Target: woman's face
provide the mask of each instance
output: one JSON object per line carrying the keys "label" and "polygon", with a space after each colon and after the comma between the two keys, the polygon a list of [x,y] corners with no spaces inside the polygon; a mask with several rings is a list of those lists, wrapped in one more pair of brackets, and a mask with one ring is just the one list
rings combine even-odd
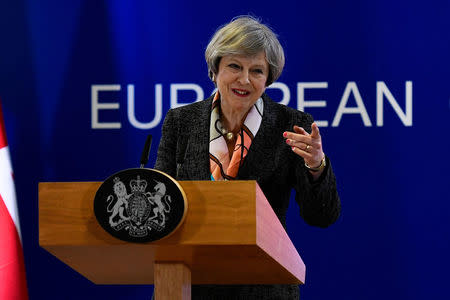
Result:
{"label": "woman's face", "polygon": [[268,76],[269,68],[263,51],[254,56],[230,55],[222,57],[219,65],[218,72],[216,76],[216,83],[221,96],[221,105],[223,110],[247,113],[255,103],[261,96],[265,90],[265,86]]}

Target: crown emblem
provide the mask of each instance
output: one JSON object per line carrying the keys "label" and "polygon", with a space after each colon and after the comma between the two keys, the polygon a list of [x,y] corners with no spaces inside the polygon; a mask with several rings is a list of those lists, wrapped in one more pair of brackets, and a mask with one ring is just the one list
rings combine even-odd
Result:
{"label": "crown emblem", "polygon": [[145,180],[141,180],[139,175],[138,177],[137,175],[137,179],[132,179],[130,182],[130,186],[133,193],[137,192],[141,192],[144,193],[147,186],[147,181]]}

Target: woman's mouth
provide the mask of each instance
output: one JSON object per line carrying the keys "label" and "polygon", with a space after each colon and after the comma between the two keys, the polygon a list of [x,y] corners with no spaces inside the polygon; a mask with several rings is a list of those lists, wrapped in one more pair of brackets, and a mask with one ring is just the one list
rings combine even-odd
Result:
{"label": "woman's mouth", "polygon": [[232,92],[236,95],[240,97],[244,97],[250,94],[250,92],[245,90],[237,89],[232,89]]}

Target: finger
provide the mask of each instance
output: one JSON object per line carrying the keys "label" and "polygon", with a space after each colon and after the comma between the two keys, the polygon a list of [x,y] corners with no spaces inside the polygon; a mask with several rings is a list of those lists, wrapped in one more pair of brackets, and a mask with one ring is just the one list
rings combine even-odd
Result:
{"label": "finger", "polygon": [[285,132],[287,133],[283,136],[288,140],[291,140],[295,142],[301,142],[307,144],[311,144],[313,143],[311,139],[311,137],[300,134],[298,134],[290,132]]}
{"label": "finger", "polygon": [[320,137],[320,133],[318,125],[315,123],[313,123],[311,127],[312,128],[311,137],[316,138]]}
{"label": "finger", "polygon": [[310,160],[312,157],[312,155],[304,150],[301,149],[297,147],[291,147],[291,150],[296,154],[302,157],[306,160]]}
{"label": "finger", "polygon": [[296,131],[296,133],[309,136],[309,133],[304,130],[305,129],[296,125],[294,126],[293,127],[295,133]]}
{"label": "finger", "polygon": [[310,141],[310,135],[302,128],[298,126],[294,126],[294,131],[296,132],[286,131],[282,134],[284,138],[291,139],[299,141],[303,141],[309,143]]}
{"label": "finger", "polygon": [[294,147],[296,147],[305,151],[310,152],[307,150],[311,150],[312,146],[304,142],[294,141],[296,140],[287,139],[286,142],[289,146]]}

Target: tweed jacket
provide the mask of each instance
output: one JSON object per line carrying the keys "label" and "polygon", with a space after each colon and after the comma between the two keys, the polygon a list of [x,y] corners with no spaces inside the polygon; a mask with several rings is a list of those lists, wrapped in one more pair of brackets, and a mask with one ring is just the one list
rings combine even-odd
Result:
{"label": "tweed jacket", "polygon": [[[335,179],[329,159],[326,158],[327,167],[318,180],[313,181],[312,177],[304,165],[304,160],[295,154],[285,142],[283,136],[283,131],[293,131],[293,125],[299,125],[310,133],[313,120],[310,115],[276,103],[264,94],[262,97],[264,102],[264,107],[261,125],[239,170],[237,180],[256,180],[264,193],[283,226],[286,227],[285,217],[292,189],[296,189],[296,200],[300,208],[300,215],[308,224],[321,227],[326,227],[333,223],[338,217],[340,212],[340,202],[336,187]],[[179,180],[210,180],[209,141],[210,118],[212,105],[212,97],[205,100],[179,108],[169,110],[164,121],[161,140],[159,146],[155,168],[165,172]],[[192,299],[200,300],[241,299],[299,299],[299,287],[295,285],[229,285],[225,286],[213,285],[193,285],[192,290]]]}
{"label": "tweed jacket", "polygon": [[[281,223],[285,226],[285,217],[292,188],[296,190],[296,200],[300,208],[300,214],[307,224],[326,228],[338,218],[340,211],[340,202],[336,187],[335,179],[329,159],[326,159],[327,166],[319,179],[314,182],[311,175],[304,165],[304,160],[295,154],[285,142],[282,133],[286,131],[292,131],[295,124],[310,132],[313,120],[310,115],[274,102],[265,93],[262,97],[264,102],[264,109],[261,125],[239,170],[237,180],[256,180],[264,193]],[[205,100],[178,108],[169,110],[164,121],[161,140],[159,146],[155,168],[167,173],[178,180],[210,180],[209,155],[209,134],[212,97]]]}

